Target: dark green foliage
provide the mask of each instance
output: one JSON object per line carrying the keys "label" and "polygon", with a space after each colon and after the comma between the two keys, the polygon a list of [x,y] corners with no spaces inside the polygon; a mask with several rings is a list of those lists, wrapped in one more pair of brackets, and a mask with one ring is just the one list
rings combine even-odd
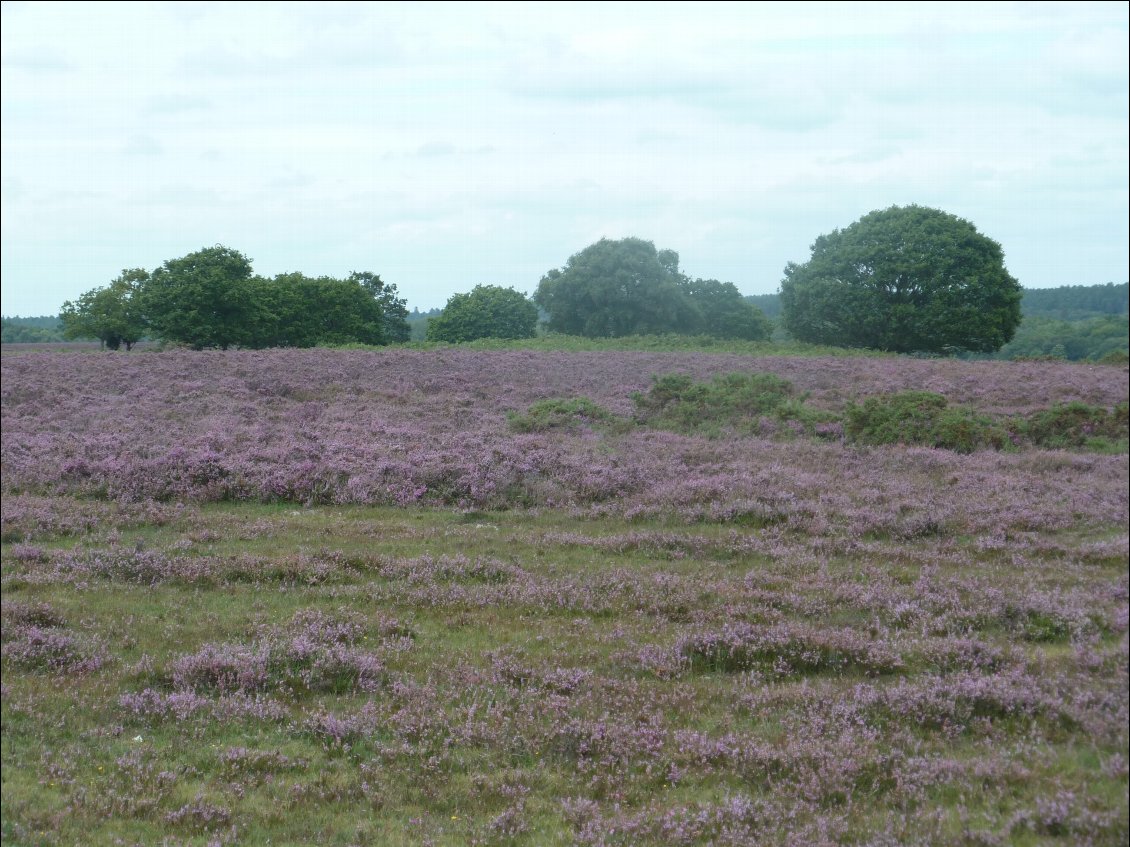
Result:
{"label": "dark green foliage", "polygon": [[431,319],[441,314],[443,310],[439,308],[430,309],[422,312],[415,307],[406,319],[409,330],[409,341],[425,341],[427,336],[427,327]]}
{"label": "dark green foliage", "polygon": [[381,280],[380,276],[371,272],[355,272],[350,273],[348,281],[360,284],[378,304],[382,314],[382,331],[383,343],[403,343],[410,339],[411,331],[405,299],[398,297],[397,287]]}
{"label": "dark green foliage", "polygon": [[309,347],[313,346],[355,343],[378,345],[385,342],[383,314],[379,303],[365,287],[354,279],[342,280],[327,277],[309,278],[299,273],[279,275],[273,282],[258,279],[259,295],[272,318],[262,325],[263,335],[253,339],[251,346],[261,347],[276,346]]}
{"label": "dark green foliage", "polygon": [[677,252],[668,250],[658,251],[653,243],[636,237],[616,241],[604,239],[571,256],[563,269],[549,271],[541,280],[533,300],[550,315],[547,326],[550,331],[589,337],[607,337],[691,331],[701,318],[692,309],[679,272]]}
{"label": "dark green foliage", "polygon": [[752,295],[747,295],[744,299],[752,305],[761,310],[768,319],[777,319],[781,314],[780,294],[774,293],[770,294]]}
{"label": "dark green foliage", "polygon": [[563,270],[551,270],[541,281],[534,299],[548,314],[548,331],[593,338],[605,338],[661,334],[701,335],[725,339],[764,340],[770,337],[773,327],[761,311],[747,301],[732,283],[690,278],[680,271],[678,254],[672,250],[657,250],[654,244],[634,237],[615,241],[603,239],[571,257]]}
{"label": "dark green foliage", "polygon": [[208,347],[257,346],[256,342],[265,336],[263,325],[270,323],[272,316],[262,298],[262,286],[253,281],[251,261],[236,250],[217,245],[166,262],[154,272],[141,289],[143,309],[150,325],[160,338],[197,349]]}
{"label": "dark green foliage", "polygon": [[844,435],[849,442],[869,445],[900,444],[934,447],[968,453],[983,449],[1012,449],[1023,443],[1049,449],[1072,449],[1083,448],[1105,452],[1124,452],[1127,448],[1127,403],[1118,404],[1113,410],[1088,405],[1077,401],[1055,406],[1023,418],[995,419],[964,407],[950,406],[942,395],[924,391],[908,391],[868,398],[861,403],[849,403],[844,415]]}
{"label": "dark green foliage", "polygon": [[1004,449],[1012,444],[1008,432],[999,422],[965,407],[950,407],[945,397],[928,391],[905,391],[893,394],[867,398],[862,404],[849,403],[844,416],[844,433],[847,441],[869,445],[902,444],[942,448],[969,454],[980,449]]}
{"label": "dark green foliage", "polygon": [[715,337],[729,339],[741,339],[754,341],[767,340],[772,334],[773,325],[762,311],[747,301],[732,283],[699,279],[683,282],[683,289],[689,296],[690,302],[698,317],[698,326],[693,330]]}
{"label": "dark green foliage", "polygon": [[1088,447],[1107,449],[1121,445],[1121,449],[1125,450],[1128,436],[1128,404],[1124,401],[1111,410],[1075,401],[1058,405],[1030,416],[1023,427],[1025,436],[1035,445],[1048,448],[1063,448]]}
{"label": "dark green foliage", "polygon": [[64,340],[62,335],[58,317],[54,316],[41,316],[28,318],[11,317],[3,317],[0,321],[0,343],[6,344],[59,342]]}
{"label": "dark green foliage", "polygon": [[1088,360],[1097,361],[1110,354],[1127,354],[1130,335],[1127,316],[1104,315],[1073,320],[1062,320],[1038,316],[1025,316],[1017,330],[1014,338],[996,354],[996,358],[1014,359],[1021,358],[1051,358],[1075,361]]}
{"label": "dark green foliage", "polygon": [[139,299],[152,330],[162,339],[197,349],[207,348],[339,345],[357,343],[371,345],[386,344],[390,337],[406,341],[409,332],[404,301],[396,297],[396,287],[383,283],[376,274],[355,272],[346,280],[324,277],[311,278],[299,273],[280,274],[272,281],[253,275],[250,260],[230,248],[218,245],[167,262],[139,285]]}
{"label": "dark green foliage", "polygon": [[453,295],[440,315],[430,319],[427,326],[427,340],[451,343],[469,342],[482,338],[517,339],[530,338],[535,335],[538,316],[536,306],[526,296],[511,288],[489,285],[479,285],[470,292]]}
{"label": "dark green foliage", "polygon": [[63,337],[68,340],[85,339],[98,339],[103,346],[115,351],[124,345],[127,351],[146,334],[147,326],[139,293],[151,278],[144,269],[125,270],[107,286],[86,292],[73,302],[69,301],[63,304],[59,318]]}
{"label": "dark green foliage", "polygon": [[1096,363],[1103,365],[1114,366],[1127,366],[1130,362],[1130,353],[1123,351],[1115,351],[1107,353],[1096,359]]}
{"label": "dark green foliage", "polygon": [[1043,317],[1066,321],[1073,321],[1100,316],[1127,315],[1130,298],[1130,284],[1125,282],[1120,284],[1109,283],[1089,286],[1064,286],[1047,289],[1024,289],[1021,309],[1025,317]]}
{"label": "dark green foliage", "polygon": [[583,427],[613,422],[616,418],[613,414],[587,397],[568,399],[553,398],[539,401],[531,405],[524,414],[511,413],[508,417],[510,427],[513,431],[521,433],[542,432],[579,429]]}
{"label": "dark green foliage", "polygon": [[780,292],[784,325],[795,338],[806,342],[881,349],[886,351],[949,353],[961,351],[993,352],[1011,339],[1020,321],[1021,288],[1004,267],[1001,245],[979,233],[971,223],[936,209],[911,206],[872,212],[845,229],[820,236],[813,245],[811,259],[803,265],[788,263]]}
{"label": "dark green foliage", "polygon": [[791,422],[802,431],[812,433],[816,424],[832,420],[834,415],[806,407],[790,382],[772,374],[762,373],[733,373],[714,377],[711,382],[699,383],[686,374],[672,374],[656,377],[647,394],[636,392],[632,398],[636,405],[636,418],[641,423],[678,432],[720,436],[733,432],[744,434],[759,434],[764,428],[763,417],[778,422]]}

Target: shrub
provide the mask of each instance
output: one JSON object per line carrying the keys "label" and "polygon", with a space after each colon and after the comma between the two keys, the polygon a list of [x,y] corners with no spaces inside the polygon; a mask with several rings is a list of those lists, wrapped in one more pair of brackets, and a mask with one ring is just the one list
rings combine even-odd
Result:
{"label": "shrub", "polygon": [[861,670],[870,675],[892,673],[903,667],[901,657],[884,645],[866,640],[850,630],[819,630],[783,625],[765,628],[743,623],[731,623],[718,630],[694,632],[682,638],[676,646],[676,653],[689,662],[693,669],[731,673],[757,671],[780,676],[804,675],[825,672],[842,673],[850,669]]}
{"label": "shrub", "polygon": [[1130,355],[1124,351],[1110,351],[1096,360],[1096,364],[1115,366],[1127,366],[1130,362]]}
{"label": "shrub", "polygon": [[942,448],[967,454],[984,448],[1003,449],[1011,444],[1008,432],[999,422],[964,407],[950,407],[945,397],[933,392],[912,390],[868,398],[861,404],[849,403],[845,413],[845,438],[856,443],[872,445],[901,444]]}
{"label": "shrub", "polygon": [[513,431],[521,433],[544,432],[579,429],[583,426],[612,422],[616,419],[609,411],[586,397],[570,399],[553,398],[539,401],[531,405],[524,414],[510,413],[508,419],[510,427]]}
{"label": "shrub", "polygon": [[471,292],[455,294],[451,297],[441,314],[430,319],[426,329],[427,340],[451,343],[462,343],[484,338],[513,339],[532,338],[535,334],[538,315],[537,307],[521,293],[509,288],[491,285],[478,285]]}
{"label": "shrub", "polygon": [[759,434],[767,417],[770,422],[793,422],[800,431],[812,433],[818,424],[834,419],[834,415],[813,409],[804,404],[805,397],[797,395],[791,382],[770,373],[731,373],[716,376],[709,382],[696,382],[687,374],[671,374],[653,377],[653,383],[647,394],[638,392],[631,395],[637,410],[636,417],[639,422],[682,433],[718,436],[733,431],[743,434]]}
{"label": "shrub", "polygon": [[1100,447],[1108,446],[1112,442],[1125,442],[1128,436],[1128,404],[1124,402],[1117,405],[1111,410],[1077,401],[1059,404],[1028,417],[1023,427],[1024,433],[1034,445],[1049,448],[1064,448],[1089,446]]}

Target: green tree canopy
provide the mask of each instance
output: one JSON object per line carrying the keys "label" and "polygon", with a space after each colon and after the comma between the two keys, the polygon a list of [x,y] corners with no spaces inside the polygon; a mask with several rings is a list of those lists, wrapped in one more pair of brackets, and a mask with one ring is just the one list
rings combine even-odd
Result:
{"label": "green tree canopy", "polygon": [[399,298],[397,286],[382,281],[379,275],[367,271],[355,272],[350,273],[348,280],[360,284],[378,303],[382,312],[382,333],[385,343],[399,343],[409,341],[411,334],[411,327],[408,321],[408,312],[405,299]]}
{"label": "green tree canopy", "polygon": [[711,279],[697,279],[684,282],[684,288],[699,317],[698,332],[721,338],[751,340],[756,341],[767,340],[772,334],[772,324],[762,311],[744,298],[734,284]]}
{"label": "green tree canopy", "polygon": [[341,280],[329,277],[310,278],[300,273],[279,274],[273,281],[262,281],[261,297],[271,317],[267,324],[268,334],[253,346],[284,346],[309,347],[321,344],[343,344],[356,342],[377,345],[385,343],[383,314],[379,303],[366,288],[354,279]]}
{"label": "green tree canopy", "polygon": [[166,262],[154,271],[142,288],[142,304],[150,325],[161,338],[198,349],[207,347],[258,346],[255,341],[265,334],[264,326],[273,320],[262,298],[262,286],[252,280],[252,266],[249,259],[237,251],[222,245],[215,245]]}
{"label": "green tree canopy", "polygon": [[795,338],[806,342],[904,352],[995,351],[1011,339],[1020,321],[1021,286],[1005,269],[1001,245],[978,232],[971,223],[942,211],[913,205],[871,212],[845,229],[818,237],[812,247],[812,257],[804,264],[788,263],[780,292],[784,325]]}
{"label": "green tree canopy", "polygon": [[760,340],[770,337],[772,326],[759,309],[747,302],[733,284],[711,279],[691,279],[680,270],[678,253],[669,249],[657,250],[654,244],[634,237],[615,241],[603,239],[571,257],[563,269],[549,271],[542,279],[534,299],[550,315],[546,326],[552,331],[591,337],[609,337],[650,334],[706,334],[724,338]]}
{"label": "green tree canopy", "polygon": [[653,243],[636,237],[618,240],[603,239],[569,258],[565,268],[551,270],[541,280],[533,300],[549,314],[547,328],[552,331],[590,337],[607,337],[693,331],[701,319],[684,289],[684,279],[678,268],[678,254],[670,250],[658,251]]}
{"label": "green tree canopy", "polygon": [[452,296],[441,313],[427,322],[427,340],[457,343],[483,338],[515,339],[534,337],[538,318],[537,307],[524,295],[514,289],[491,285],[478,285],[470,293],[459,293]]}
{"label": "green tree canopy", "polygon": [[90,290],[75,300],[63,303],[59,316],[63,337],[69,340],[96,337],[104,347],[115,350],[124,345],[127,351],[146,334],[146,325],[138,293],[150,278],[148,272],[142,269],[126,269],[107,286]]}

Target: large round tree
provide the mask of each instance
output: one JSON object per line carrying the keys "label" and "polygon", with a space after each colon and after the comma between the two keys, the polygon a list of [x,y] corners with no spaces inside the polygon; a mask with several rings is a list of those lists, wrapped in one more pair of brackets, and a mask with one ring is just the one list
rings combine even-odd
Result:
{"label": "large round tree", "polygon": [[873,348],[896,352],[994,352],[1011,339],[1020,321],[1021,286],[1005,269],[1001,245],[978,232],[970,222],[939,210],[914,205],[871,212],[845,229],[818,237],[808,263],[787,265],[780,292],[783,324],[797,340],[830,345]]}
{"label": "large round tree", "polygon": [[442,313],[429,320],[426,333],[427,340],[454,343],[468,342],[481,338],[515,339],[528,338],[535,336],[538,315],[537,308],[526,296],[514,289],[491,285],[478,285],[471,292],[454,294],[448,301]]}
{"label": "large round tree", "polygon": [[261,333],[260,326],[271,321],[259,292],[259,286],[253,278],[251,261],[236,250],[218,244],[166,262],[152,273],[141,287],[141,304],[150,326],[160,338],[200,350],[206,347],[257,346],[256,339]]}
{"label": "large round tree", "polygon": [[678,254],[671,250],[657,250],[654,243],[637,238],[626,238],[619,240],[603,239],[569,258],[565,268],[551,270],[542,279],[534,296],[535,302],[549,313],[547,328],[551,331],[591,337],[611,337],[676,332],[693,332],[701,320],[684,289],[685,278],[678,269]]}

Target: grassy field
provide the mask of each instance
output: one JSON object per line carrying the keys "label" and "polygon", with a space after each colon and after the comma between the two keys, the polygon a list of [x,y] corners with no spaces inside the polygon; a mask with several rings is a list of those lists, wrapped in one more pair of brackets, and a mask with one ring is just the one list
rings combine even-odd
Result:
{"label": "grassy field", "polygon": [[[4,356],[2,831],[4,844],[646,845],[651,844],[1123,844],[1127,842],[1128,678],[1127,460],[1124,435],[1101,436],[1087,417],[1083,437],[1042,447],[1048,409],[1107,409],[1112,422],[1126,397],[1126,370],[1073,365],[736,356],[682,353],[427,350]],[[1007,429],[1010,442],[969,452],[851,440],[849,408],[908,389],[929,389]],[[746,411],[701,428],[688,414],[646,417],[643,397],[659,373],[704,380],[735,371],[788,381],[788,413]]]}

